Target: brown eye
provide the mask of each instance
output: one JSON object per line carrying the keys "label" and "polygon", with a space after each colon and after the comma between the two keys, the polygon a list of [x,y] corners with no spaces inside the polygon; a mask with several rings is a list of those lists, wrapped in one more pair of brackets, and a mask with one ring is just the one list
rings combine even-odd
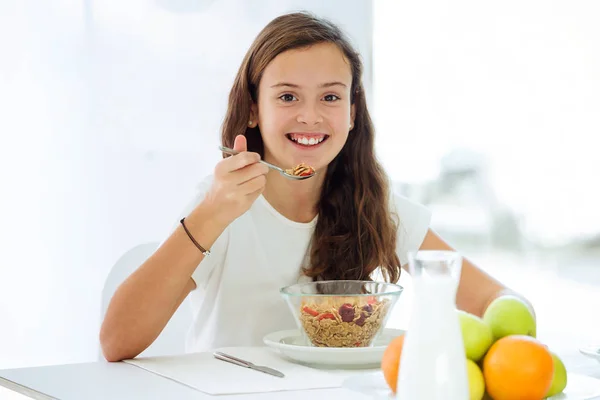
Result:
{"label": "brown eye", "polygon": [[334,102],[340,100],[340,97],[336,95],[330,94],[325,96],[324,99],[327,102]]}
{"label": "brown eye", "polygon": [[295,97],[291,94],[283,94],[278,98],[285,102],[291,102],[297,99]]}

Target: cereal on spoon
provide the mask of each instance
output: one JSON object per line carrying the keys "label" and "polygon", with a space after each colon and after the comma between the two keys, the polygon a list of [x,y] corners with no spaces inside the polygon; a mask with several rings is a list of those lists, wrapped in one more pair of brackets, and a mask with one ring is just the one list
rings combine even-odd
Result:
{"label": "cereal on spoon", "polygon": [[295,167],[290,169],[286,169],[285,172],[290,175],[299,176],[308,176],[314,174],[315,172],[314,168],[304,163],[300,163]]}

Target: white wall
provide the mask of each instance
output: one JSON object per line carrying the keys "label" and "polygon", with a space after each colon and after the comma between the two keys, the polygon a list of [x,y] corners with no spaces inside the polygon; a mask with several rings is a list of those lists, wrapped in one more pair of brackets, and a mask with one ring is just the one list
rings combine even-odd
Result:
{"label": "white wall", "polygon": [[490,184],[496,190],[500,200],[525,217],[525,230],[531,239],[546,245],[561,245],[572,240],[600,234],[600,190],[596,184],[600,163],[597,146],[600,129],[600,23],[600,3],[594,0],[575,1],[513,0],[494,2],[471,0],[447,1],[382,1],[374,1],[374,105],[380,155],[395,178],[410,182],[423,182],[436,177],[440,157],[453,148],[466,147],[484,153],[491,166]]}
{"label": "white wall", "polygon": [[211,171],[220,154],[216,148],[229,86],[247,48],[260,29],[277,14],[297,9],[308,9],[339,23],[349,34],[365,57],[369,85],[371,28],[370,3],[359,0],[348,1],[288,0],[257,1],[231,0],[208,1],[203,12],[172,12],[162,7],[166,3],[180,10],[202,3],[194,0],[59,1],[7,0],[0,2],[0,175],[2,183],[0,209],[0,368],[93,360],[96,356],[100,306],[100,293],[106,274],[121,254],[138,243],[163,239],[200,179]]}

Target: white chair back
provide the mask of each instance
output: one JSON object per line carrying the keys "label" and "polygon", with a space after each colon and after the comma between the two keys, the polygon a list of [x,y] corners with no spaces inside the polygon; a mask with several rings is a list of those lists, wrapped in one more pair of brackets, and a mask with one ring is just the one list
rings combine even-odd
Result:
{"label": "white chair back", "polygon": [[[187,298],[174,314],[159,336],[139,357],[177,354],[181,354],[185,352],[185,339],[187,331],[191,325],[192,321],[192,314],[189,302]],[[159,245],[158,241],[138,245],[128,251],[119,258],[106,278],[104,287],[102,291],[101,318],[102,322],[110,301],[114,293],[121,283],[143,263],[146,259],[152,255]],[[101,349],[98,356],[103,359]]]}

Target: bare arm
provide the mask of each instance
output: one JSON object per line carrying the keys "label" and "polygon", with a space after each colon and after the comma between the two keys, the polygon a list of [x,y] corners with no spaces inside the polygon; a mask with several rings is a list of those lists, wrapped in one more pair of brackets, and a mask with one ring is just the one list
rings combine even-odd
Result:
{"label": "bare arm", "polygon": [[[502,295],[509,294],[519,297],[526,303],[534,315],[533,306],[524,297],[508,288],[465,258],[463,258],[462,271],[457,293],[457,307],[462,310],[481,317],[491,302],[498,297]],[[455,250],[434,232],[429,230],[421,246],[421,250]]]}
{"label": "bare arm", "polygon": [[[196,285],[190,277],[204,257],[195,246],[182,227],[178,226],[174,232],[149,259],[144,262],[133,274],[124,281],[114,294],[101,327],[100,342],[104,356],[109,361],[116,361],[135,357],[145,349],[157,338],[181,303]],[[215,178],[203,201],[185,220],[186,226],[196,241],[209,250],[219,236],[232,221],[247,211],[264,189],[269,168],[259,162],[260,154],[247,152],[246,138],[240,135],[235,138],[234,149],[241,153],[220,161],[215,168]]]}
{"label": "bare arm", "polygon": [[[117,361],[134,357],[146,349],[158,336],[179,306],[191,291],[195,289],[195,283],[190,277],[204,256],[192,243],[180,225],[160,248],[120,285],[111,300],[100,331],[100,341],[103,353],[107,361]],[[226,227],[211,223],[211,210],[206,207],[199,206],[186,220],[186,225],[196,240],[209,249]]]}

